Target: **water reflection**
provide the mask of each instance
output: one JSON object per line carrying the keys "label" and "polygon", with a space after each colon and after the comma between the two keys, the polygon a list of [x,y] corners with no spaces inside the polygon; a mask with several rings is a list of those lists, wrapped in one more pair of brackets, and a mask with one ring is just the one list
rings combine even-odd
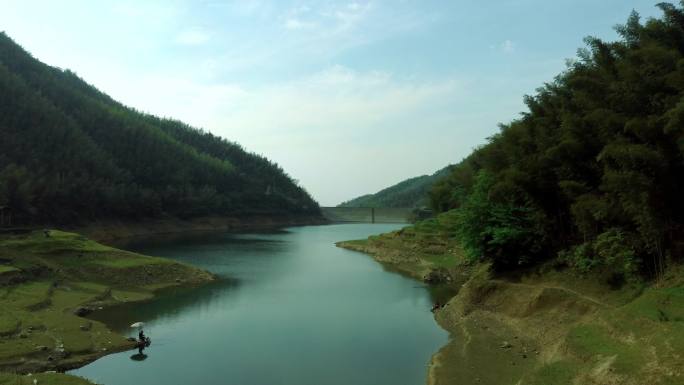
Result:
{"label": "water reflection", "polygon": [[134,361],[143,361],[147,359],[149,357],[141,352],[138,353],[130,356],[130,359]]}
{"label": "water reflection", "polygon": [[88,317],[108,324],[111,329],[124,334],[130,333],[130,323],[141,321],[148,325],[148,329],[155,324],[161,322],[172,322],[176,318],[187,313],[200,314],[217,305],[230,292],[236,292],[240,287],[240,283],[237,279],[222,278],[217,281],[201,287],[191,288],[175,288],[163,290],[155,300],[139,303],[129,303],[103,309],[93,313]]}
{"label": "water reflection", "polygon": [[429,310],[432,303],[429,293],[417,282],[386,271],[368,256],[334,247],[335,241],[364,238],[369,235],[394,230],[400,226],[356,224],[294,228],[288,231],[263,234],[207,234],[159,239],[152,242],[129,245],[135,251],[168,257],[206,269],[224,278],[209,286],[192,289],[173,289],[154,301],[120,306],[94,315],[116,329],[129,334],[131,322],[144,321],[146,331],[155,343],[143,352],[155,357],[137,365],[130,352],[108,356],[73,372],[99,383],[118,385],[137,383],[155,385],[207,384],[280,385],[412,385],[424,383],[427,363],[434,352],[447,341],[447,334],[435,323]]}

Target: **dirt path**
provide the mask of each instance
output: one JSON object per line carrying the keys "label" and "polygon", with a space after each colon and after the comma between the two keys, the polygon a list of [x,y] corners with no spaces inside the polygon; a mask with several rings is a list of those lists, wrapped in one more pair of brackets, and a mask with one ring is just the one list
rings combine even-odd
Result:
{"label": "dirt path", "polygon": [[496,283],[532,289],[544,289],[557,290],[565,292],[573,295],[577,297],[605,308],[614,309],[618,307],[607,303],[581,293],[571,289],[565,287],[554,285],[538,284],[534,284],[515,283],[507,281],[493,279],[491,281]]}

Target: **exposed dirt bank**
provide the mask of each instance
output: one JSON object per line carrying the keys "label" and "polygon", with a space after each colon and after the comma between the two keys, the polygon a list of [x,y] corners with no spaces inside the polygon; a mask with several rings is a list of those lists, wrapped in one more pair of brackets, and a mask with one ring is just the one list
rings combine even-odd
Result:
{"label": "exposed dirt bank", "polygon": [[612,287],[597,277],[583,277],[550,265],[504,277],[493,275],[487,265],[470,266],[466,264],[453,237],[438,221],[359,241],[341,242],[339,246],[368,253],[390,269],[427,281],[437,280],[452,287],[456,293],[435,315],[437,322],[451,334],[450,342],[432,357],[427,376],[427,383],[432,385],[632,385],[684,384],[684,276],[680,268],[672,268],[668,277],[657,286],[627,284],[620,288]]}

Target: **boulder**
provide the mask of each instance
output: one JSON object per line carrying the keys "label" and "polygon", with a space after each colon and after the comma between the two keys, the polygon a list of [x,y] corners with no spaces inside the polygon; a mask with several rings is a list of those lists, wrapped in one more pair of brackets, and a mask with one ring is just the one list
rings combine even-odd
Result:
{"label": "boulder", "polygon": [[452,281],[452,277],[446,269],[441,268],[439,269],[432,270],[427,274],[426,274],[424,278],[424,282],[430,284],[439,284],[448,283]]}
{"label": "boulder", "polygon": [[75,309],[73,313],[77,316],[82,317],[87,315],[91,313],[92,311],[92,309],[84,307],[80,307],[76,309]]}

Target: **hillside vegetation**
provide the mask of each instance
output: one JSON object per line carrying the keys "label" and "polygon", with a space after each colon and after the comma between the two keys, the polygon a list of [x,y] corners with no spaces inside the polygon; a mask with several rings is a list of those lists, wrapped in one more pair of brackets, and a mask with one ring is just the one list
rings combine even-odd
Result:
{"label": "hillside vegetation", "polygon": [[681,258],[684,245],[684,201],[682,197],[684,180],[684,9],[671,4],[660,3],[663,17],[642,22],[634,12],[625,24],[616,28],[622,38],[618,41],[608,42],[590,37],[586,39],[587,47],[579,50],[578,58],[569,62],[567,70],[539,89],[536,94],[525,98],[529,110],[519,119],[501,126],[501,131],[454,168],[446,178],[438,182],[431,191],[431,205],[438,213],[456,209],[458,219],[455,228],[468,259],[491,261],[496,269],[505,270],[531,265],[553,258],[582,271],[602,271],[616,283],[625,280],[663,276],[668,263]]}
{"label": "hillside vegetation", "polygon": [[96,219],[134,219],[167,215],[184,218],[206,215],[292,214],[319,215],[318,204],[278,166],[263,157],[244,151],[239,145],[173,120],[154,117],[124,106],[85,82],[71,71],[51,67],[36,60],[4,34],[0,33],[0,190],[0,205],[8,208],[15,224],[87,222]]}
{"label": "hillside vegetation", "polygon": [[364,195],[342,203],[337,207],[362,207],[385,208],[420,208],[429,206],[429,198],[428,193],[436,182],[449,174],[451,166],[447,166],[431,175],[424,175],[408,179],[373,194]]}
{"label": "hillside vegetation", "polygon": [[443,306],[434,312],[437,322],[451,333],[451,341],[432,357],[427,384],[530,385],[649,385],[684,384],[684,276],[681,258],[684,247],[684,205],[681,194],[684,172],[684,1],[681,6],[659,3],[664,16],[642,23],[635,12],[617,30],[623,38],[615,43],[587,37],[588,48],[580,50],[578,59],[570,62],[566,71],[525,99],[529,109],[520,119],[501,126],[501,131],[454,168],[430,190],[430,202],[438,216],[395,232],[362,240],[343,242],[338,246],[369,253],[389,268],[429,282]]}

